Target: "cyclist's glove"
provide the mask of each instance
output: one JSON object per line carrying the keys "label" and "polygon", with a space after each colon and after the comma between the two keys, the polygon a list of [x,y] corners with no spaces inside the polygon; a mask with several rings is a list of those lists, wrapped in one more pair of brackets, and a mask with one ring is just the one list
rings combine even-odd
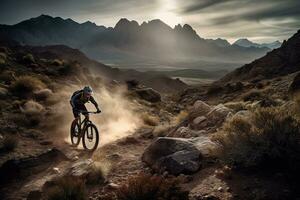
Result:
{"label": "cyclist's glove", "polygon": [[101,113],[101,111],[97,106],[97,113]]}

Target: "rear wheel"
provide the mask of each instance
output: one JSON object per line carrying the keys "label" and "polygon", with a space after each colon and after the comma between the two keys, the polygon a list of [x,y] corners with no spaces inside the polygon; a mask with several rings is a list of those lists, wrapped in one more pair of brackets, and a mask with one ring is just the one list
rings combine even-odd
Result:
{"label": "rear wheel", "polygon": [[70,134],[71,140],[72,145],[78,146],[78,145],[80,142],[80,125],[74,120],[71,126]]}
{"label": "rear wheel", "polygon": [[93,151],[97,149],[99,141],[99,135],[97,127],[93,124],[90,124],[86,125],[83,132],[83,136],[82,140],[83,146],[86,150],[91,151]]}

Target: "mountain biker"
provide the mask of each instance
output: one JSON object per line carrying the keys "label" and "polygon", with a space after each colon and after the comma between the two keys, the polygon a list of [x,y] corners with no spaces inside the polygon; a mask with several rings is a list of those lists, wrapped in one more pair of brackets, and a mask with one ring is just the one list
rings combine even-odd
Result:
{"label": "mountain biker", "polygon": [[[96,108],[98,113],[102,112],[101,111],[98,106],[97,102],[95,100],[92,95],[93,93],[93,91],[91,87],[90,86],[86,86],[81,90],[79,90],[73,93],[73,94],[70,101],[75,119],[74,122],[78,122],[79,118],[79,113],[82,111],[87,111],[87,108],[85,107],[85,103],[89,102],[89,101],[93,103]],[[87,119],[89,119],[89,118],[88,114],[84,114]]]}

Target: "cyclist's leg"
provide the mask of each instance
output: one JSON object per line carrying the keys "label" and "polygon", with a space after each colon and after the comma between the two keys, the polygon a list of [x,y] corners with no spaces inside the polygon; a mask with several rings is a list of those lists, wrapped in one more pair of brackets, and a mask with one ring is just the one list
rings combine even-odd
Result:
{"label": "cyclist's leg", "polygon": [[[86,109],[85,105],[82,105],[81,110],[87,112],[87,107]],[[89,120],[89,114],[86,114],[84,115],[87,120]]]}
{"label": "cyclist's leg", "polygon": [[72,126],[76,126],[74,125],[79,122],[80,117],[79,114],[79,110],[80,110],[76,105],[74,109],[73,107],[73,111],[72,109],[73,113],[74,119],[72,123]]}

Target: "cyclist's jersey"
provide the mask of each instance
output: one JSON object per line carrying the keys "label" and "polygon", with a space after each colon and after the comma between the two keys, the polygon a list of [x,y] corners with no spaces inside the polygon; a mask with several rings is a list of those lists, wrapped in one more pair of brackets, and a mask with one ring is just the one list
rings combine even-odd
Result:
{"label": "cyclist's jersey", "polygon": [[98,105],[94,98],[92,96],[88,97],[85,97],[84,94],[83,90],[81,90],[76,92],[72,95],[71,100],[71,102],[70,100],[72,106],[75,107],[79,105],[83,105],[89,101],[93,103],[96,106],[94,107],[98,107]]}

